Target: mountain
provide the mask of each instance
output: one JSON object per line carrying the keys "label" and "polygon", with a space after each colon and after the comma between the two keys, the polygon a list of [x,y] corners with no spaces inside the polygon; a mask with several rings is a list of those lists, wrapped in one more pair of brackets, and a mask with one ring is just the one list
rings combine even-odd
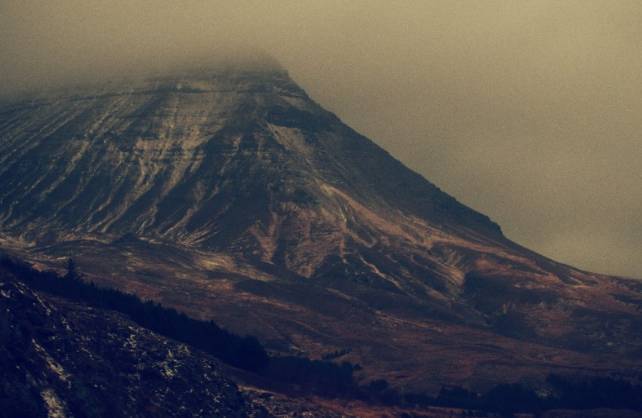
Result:
{"label": "mountain", "polygon": [[639,376],[642,371],[642,282],[589,273],[549,260],[508,240],[494,221],[455,200],[314,102],[276,63],[257,62],[180,71],[168,75],[140,76],[27,97],[0,104],[0,246],[47,268],[59,268],[70,255],[91,280],[162,302],[200,319],[213,319],[236,332],[257,334],[263,343],[276,352],[314,357],[336,356],[363,365],[365,378],[384,378],[397,386],[433,391],[447,383],[483,389],[500,382],[541,381],[551,372]]}

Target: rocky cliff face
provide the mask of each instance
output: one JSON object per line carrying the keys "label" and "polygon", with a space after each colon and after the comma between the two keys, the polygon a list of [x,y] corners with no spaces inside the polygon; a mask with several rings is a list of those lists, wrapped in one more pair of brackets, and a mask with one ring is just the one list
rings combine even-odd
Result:
{"label": "rocky cliff face", "polygon": [[590,274],[550,261],[507,240],[493,221],[454,200],[316,104],[277,66],[223,68],[117,82],[3,104],[0,108],[0,227],[4,246],[50,267],[71,254],[96,281],[131,290],[201,317],[213,317],[232,329],[258,334],[276,350],[314,355],[351,347],[349,360],[367,365],[372,372],[409,385],[471,382],[483,385],[511,375],[537,377],[556,367],[611,369],[639,367],[642,294],[638,282]]}

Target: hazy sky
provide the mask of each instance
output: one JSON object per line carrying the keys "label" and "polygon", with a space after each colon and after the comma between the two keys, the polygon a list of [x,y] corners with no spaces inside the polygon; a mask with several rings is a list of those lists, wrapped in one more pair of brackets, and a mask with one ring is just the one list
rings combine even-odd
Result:
{"label": "hazy sky", "polygon": [[0,0],[0,91],[7,92],[81,78],[104,77],[114,71],[162,67],[248,45],[258,46],[276,57],[313,98],[455,197],[499,222],[507,236],[546,255],[594,271],[642,277],[642,2],[637,0],[507,1],[254,1],[71,0],[59,1]]}

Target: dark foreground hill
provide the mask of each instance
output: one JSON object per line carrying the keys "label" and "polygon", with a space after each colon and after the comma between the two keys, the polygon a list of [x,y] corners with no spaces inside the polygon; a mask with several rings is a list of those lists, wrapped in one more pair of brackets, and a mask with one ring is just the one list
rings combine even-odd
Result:
{"label": "dark foreground hill", "polygon": [[[360,367],[335,361],[346,352],[330,353],[321,361],[298,357],[269,357],[254,337],[240,337],[219,328],[216,324],[192,319],[175,311],[121,292],[84,282],[70,270],[64,278],[50,272],[40,272],[17,260],[2,255],[0,262],[0,364],[3,372],[0,382],[0,417],[117,417],[152,416],[175,417],[299,417],[398,416],[402,417],[509,416],[518,412],[523,416],[572,417],[637,417],[642,412],[642,386],[638,379],[549,375],[544,386],[500,383],[483,394],[452,386],[442,387],[438,395],[394,390],[384,379],[365,382],[353,373]],[[243,384],[242,393],[232,379]]]}
{"label": "dark foreground hill", "polygon": [[114,312],[106,311],[45,294],[36,293],[24,282],[4,270],[0,274],[0,358],[2,374],[0,381],[2,392],[0,416],[7,417],[120,417],[147,416],[180,417],[245,417],[254,412],[233,383],[222,372],[218,361],[188,346],[155,334]]}
{"label": "dark foreground hill", "polygon": [[[187,417],[243,417],[270,418],[275,411],[279,416],[336,417],[344,415],[300,396],[315,391],[299,392],[299,396],[277,395],[257,388],[245,387],[241,390],[233,380],[271,382],[273,370],[285,372],[288,361],[283,359],[270,368],[260,345],[222,330],[210,322],[195,321],[154,303],[144,302],[134,296],[84,283],[75,278],[35,271],[26,264],[0,254],[0,370],[0,417]],[[257,374],[257,361],[261,363],[261,375]],[[299,359],[299,364],[312,363],[306,359]],[[296,378],[280,385],[296,383]]]}
{"label": "dark foreground hill", "polygon": [[642,286],[639,281],[588,273],[542,257],[508,240],[488,217],[462,205],[312,101],[282,68],[271,65],[206,69],[171,75],[125,80],[22,99],[0,105],[0,243],[44,268],[58,268],[72,255],[90,279],[164,303],[200,319],[212,319],[236,333],[256,335],[270,350],[316,358],[341,353],[340,359],[361,365],[371,379],[384,378],[397,388],[437,393],[443,385],[452,384],[484,392],[499,382],[542,383],[550,373],[574,373],[631,378],[642,371]]}

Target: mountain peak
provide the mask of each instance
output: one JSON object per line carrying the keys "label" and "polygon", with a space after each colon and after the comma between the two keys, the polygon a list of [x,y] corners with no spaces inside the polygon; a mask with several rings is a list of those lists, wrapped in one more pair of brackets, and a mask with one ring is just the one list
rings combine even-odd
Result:
{"label": "mountain peak", "polygon": [[172,75],[148,76],[133,81],[109,83],[98,88],[69,91],[64,95],[8,106],[0,109],[8,122],[2,126],[0,178],[5,186],[0,192],[0,223],[5,231],[11,231],[26,239],[40,241],[44,236],[89,237],[112,239],[127,234],[212,249],[239,248],[246,257],[280,265],[306,276],[313,275],[330,255],[359,241],[389,240],[391,234],[409,244],[414,241],[408,227],[495,239],[502,237],[498,227],[486,217],[463,206],[315,103],[272,59],[263,57],[180,71]]}

